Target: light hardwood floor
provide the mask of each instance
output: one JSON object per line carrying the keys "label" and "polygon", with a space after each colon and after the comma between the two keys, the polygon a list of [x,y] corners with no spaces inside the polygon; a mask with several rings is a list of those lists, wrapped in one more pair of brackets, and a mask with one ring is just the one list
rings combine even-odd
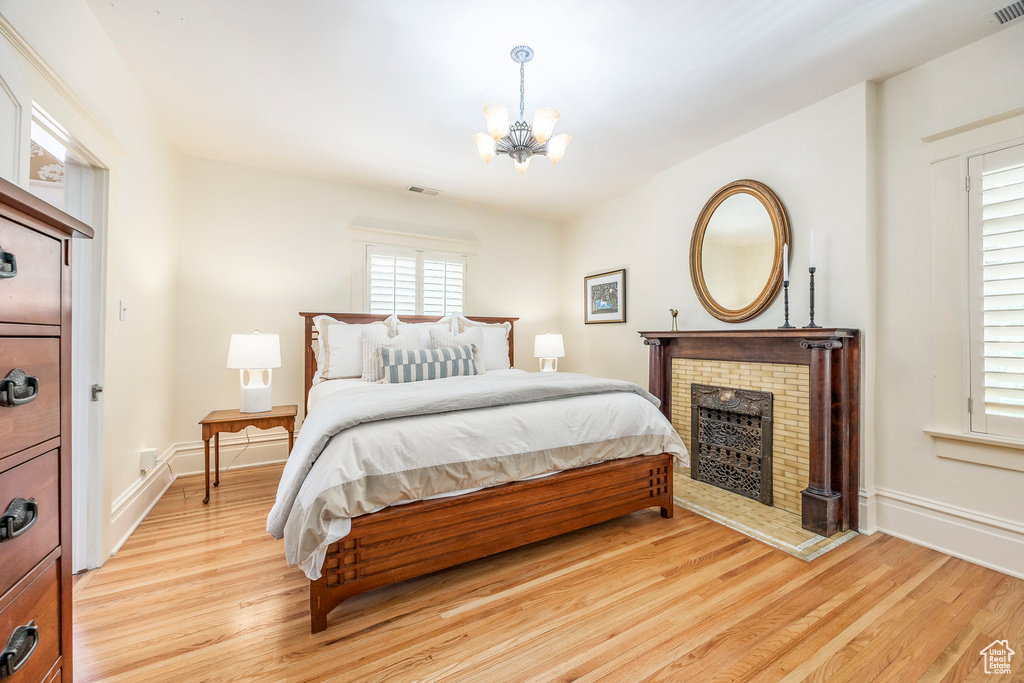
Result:
{"label": "light hardwood floor", "polygon": [[263,530],[281,469],[268,467],[226,472],[208,507],[201,504],[201,479],[184,480],[189,499],[174,485],[117,555],[102,568],[86,575],[74,586],[76,681],[515,681],[914,681],[1009,680],[984,674],[979,651],[994,639],[1008,639],[1015,650],[1014,680],[1024,680],[1024,582],[885,535],[860,536],[809,564],[678,507],[674,519],[663,520],[655,509],[357,597],[332,613],[327,632],[310,636],[305,576],[284,563],[282,545]]}

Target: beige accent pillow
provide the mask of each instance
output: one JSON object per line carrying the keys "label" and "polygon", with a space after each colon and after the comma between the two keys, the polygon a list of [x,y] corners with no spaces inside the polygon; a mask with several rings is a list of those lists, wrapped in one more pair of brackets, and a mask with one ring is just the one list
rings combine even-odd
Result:
{"label": "beige accent pillow", "polygon": [[431,330],[436,329],[447,331],[451,333],[455,331],[455,315],[448,315],[434,322],[420,323],[409,323],[402,321],[398,316],[393,316],[394,320],[393,335],[407,329],[416,329],[421,330],[422,346],[423,349],[431,348],[429,334]]}
{"label": "beige accent pillow", "polygon": [[344,378],[356,378],[361,376],[363,372],[362,343],[362,332],[367,329],[381,329],[387,334],[390,327],[383,321],[364,324],[349,324],[335,319],[329,316],[319,316],[313,320],[318,333],[317,371],[314,376],[314,385],[325,380]]}
{"label": "beige accent pillow", "polygon": [[481,330],[483,337],[483,367],[487,370],[505,370],[510,368],[508,339],[511,331],[511,323],[507,322],[501,323],[484,323],[470,320],[459,314],[456,321],[459,333],[464,333],[470,329],[476,328]]}
{"label": "beige accent pillow", "polygon": [[419,330],[412,329],[401,332],[393,337],[389,338],[385,330],[370,329],[364,332],[362,340],[363,370],[361,379],[370,382],[379,382],[382,378],[382,363],[380,349],[385,346],[396,349],[405,350],[416,350],[424,347],[420,346],[421,336]]}
{"label": "beige accent pillow", "polygon": [[486,370],[482,361],[483,345],[483,332],[478,328],[472,328],[459,335],[455,335],[448,331],[441,329],[431,328],[429,332],[430,342],[430,349],[437,349],[472,345],[474,348],[474,358],[479,374],[483,374]]}

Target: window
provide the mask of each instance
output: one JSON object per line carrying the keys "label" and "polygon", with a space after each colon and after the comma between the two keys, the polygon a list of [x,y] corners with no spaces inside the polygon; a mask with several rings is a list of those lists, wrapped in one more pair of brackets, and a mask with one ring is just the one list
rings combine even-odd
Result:
{"label": "window", "polygon": [[970,374],[971,380],[969,404],[971,431],[1024,438],[1024,144],[996,151],[968,158],[967,188],[970,268]]}
{"label": "window", "polygon": [[432,315],[441,316],[456,312],[462,312],[465,300],[466,256],[461,254],[381,245],[366,245],[365,278],[365,311],[380,314]]}

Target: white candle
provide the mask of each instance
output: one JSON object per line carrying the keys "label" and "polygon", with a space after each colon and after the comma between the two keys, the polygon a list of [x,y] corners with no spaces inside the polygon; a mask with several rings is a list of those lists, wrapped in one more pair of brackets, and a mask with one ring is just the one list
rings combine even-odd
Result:
{"label": "white candle", "polygon": [[785,244],[784,247],[783,261],[784,271],[784,280],[787,281],[789,280],[789,268],[788,264],[789,260],[788,248],[788,244]]}
{"label": "white candle", "polygon": [[810,232],[809,259],[809,267],[814,267],[815,263],[814,237],[814,232],[813,228]]}

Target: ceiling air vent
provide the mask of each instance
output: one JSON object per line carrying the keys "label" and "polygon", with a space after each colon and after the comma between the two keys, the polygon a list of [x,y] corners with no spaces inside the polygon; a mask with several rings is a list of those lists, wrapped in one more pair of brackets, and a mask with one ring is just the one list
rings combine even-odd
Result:
{"label": "ceiling air vent", "polygon": [[1000,9],[993,10],[993,11],[985,14],[986,18],[993,28],[1000,28],[1012,22],[1018,21],[1024,17],[1024,0],[1019,0]]}
{"label": "ceiling air vent", "polygon": [[436,196],[440,194],[440,191],[435,189],[417,186],[408,186],[408,191],[429,196]]}

